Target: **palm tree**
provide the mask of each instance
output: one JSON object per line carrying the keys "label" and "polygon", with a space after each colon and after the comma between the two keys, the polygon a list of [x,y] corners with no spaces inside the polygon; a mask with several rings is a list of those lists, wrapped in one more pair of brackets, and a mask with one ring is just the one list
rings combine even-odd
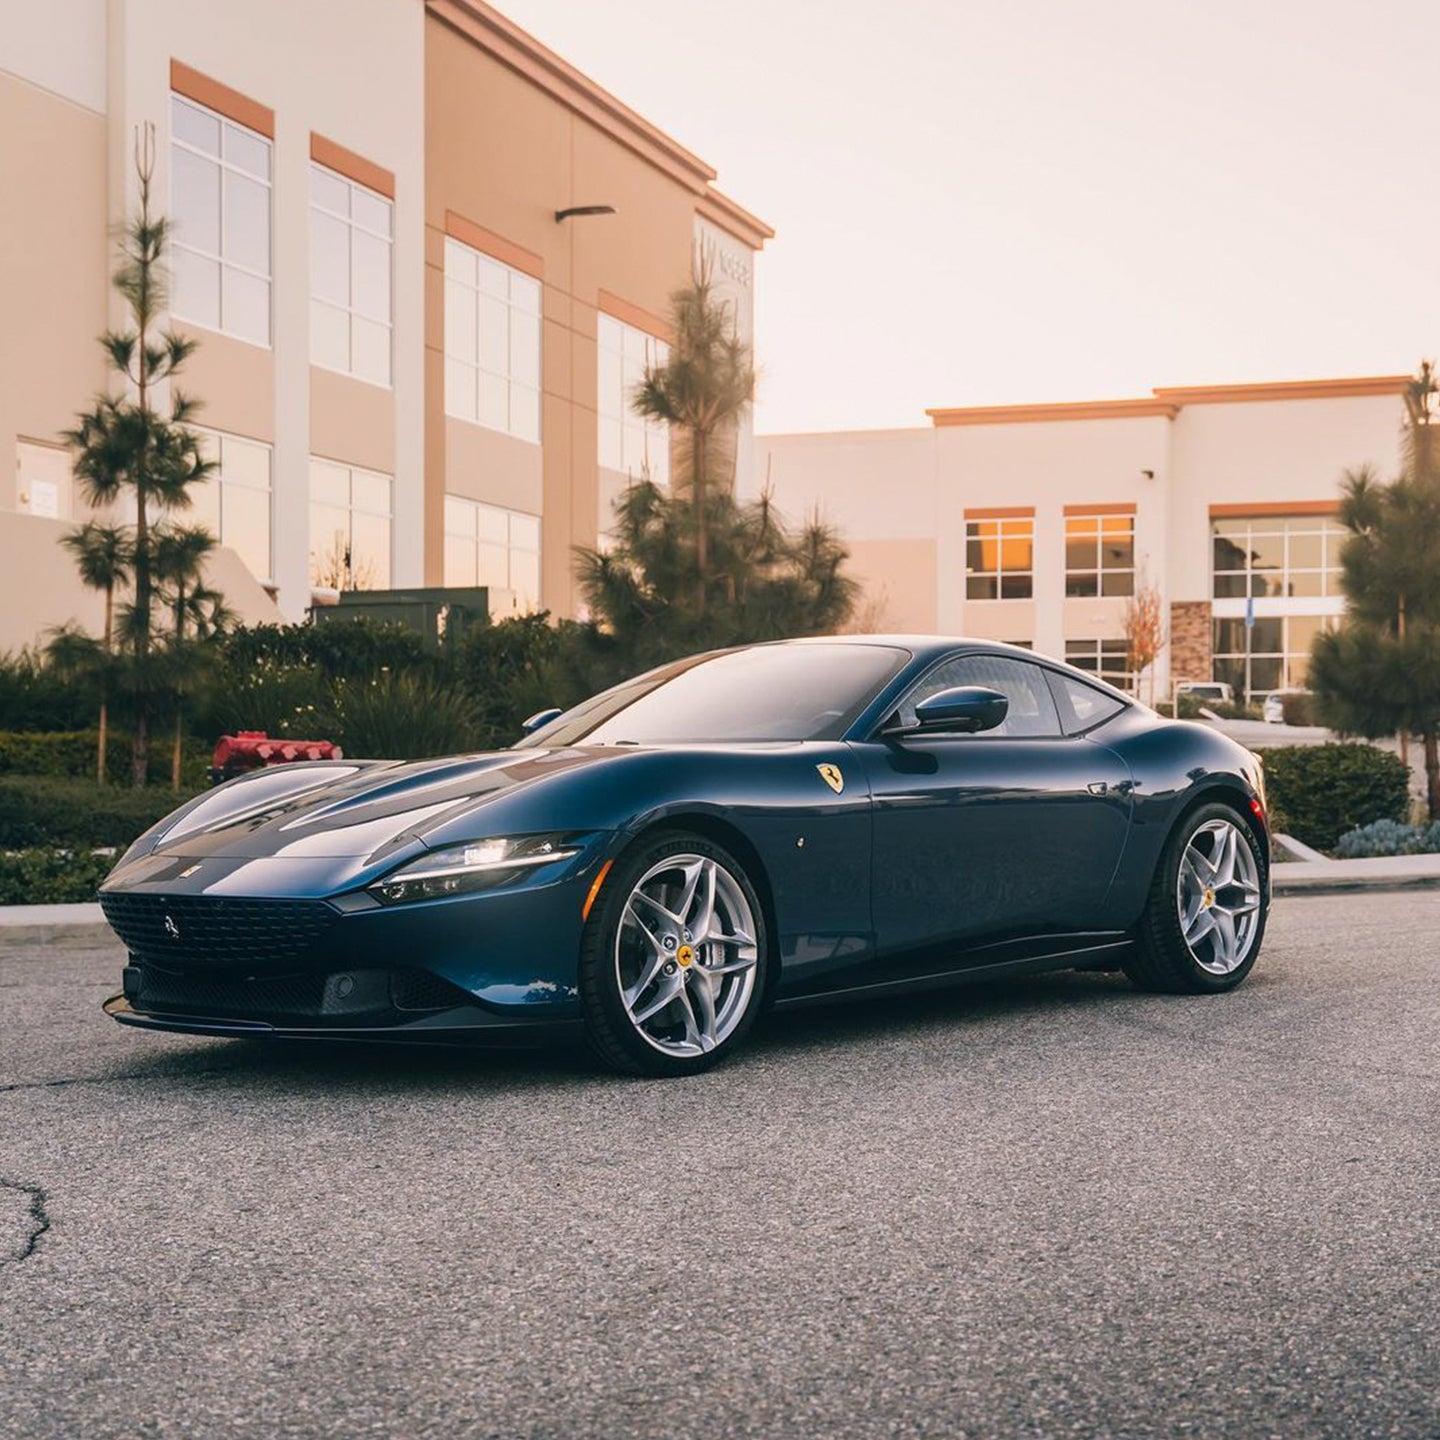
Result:
{"label": "palm tree", "polygon": [[756,374],[749,346],[739,338],[730,306],[715,296],[708,265],[697,261],[690,284],[671,296],[675,338],[665,365],[648,370],[632,398],[632,409],[641,416],[666,423],[673,428],[672,469],[677,493],[687,494],[695,515],[698,608],[704,612],[709,574],[713,495],[734,493],[737,424],[755,394]]}
{"label": "palm tree", "polygon": [[106,663],[113,654],[116,591],[128,583],[134,563],[134,554],[130,536],[123,528],[90,521],[62,538],[61,543],[75,556],[82,581],[88,588],[104,592],[104,618],[101,645],[101,698],[99,712],[97,752],[97,781],[102,784],[106,781],[110,677]]}
{"label": "palm tree", "polygon": [[[154,128],[148,124],[137,136],[135,163],[139,181],[139,205],[122,234],[120,264],[112,281],[130,313],[128,326],[103,334],[100,340],[123,393],[100,397],[64,437],[75,453],[74,472],[88,506],[107,509],[128,500],[135,516],[129,539],[132,599],[121,611],[118,630],[136,710],[132,776],[137,787],[145,783],[148,765],[148,727],[151,699],[160,678],[154,671],[156,563],[153,527],[157,513],[182,511],[190,505],[189,487],[213,474],[215,465],[203,456],[197,436],[187,426],[198,407],[173,384],[196,342],[159,327],[169,299],[164,259],[170,238],[168,220],[150,213],[150,190],[154,164]],[[170,382],[168,414],[154,408],[155,389]]]}

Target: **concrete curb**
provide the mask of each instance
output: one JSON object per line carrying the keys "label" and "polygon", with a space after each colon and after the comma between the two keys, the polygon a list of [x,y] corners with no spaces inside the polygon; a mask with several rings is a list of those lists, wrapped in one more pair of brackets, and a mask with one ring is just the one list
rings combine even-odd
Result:
{"label": "concrete curb", "polygon": [[26,906],[0,906],[0,946],[15,943],[48,944],[72,940],[98,940],[112,934],[98,904],[58,904]]}

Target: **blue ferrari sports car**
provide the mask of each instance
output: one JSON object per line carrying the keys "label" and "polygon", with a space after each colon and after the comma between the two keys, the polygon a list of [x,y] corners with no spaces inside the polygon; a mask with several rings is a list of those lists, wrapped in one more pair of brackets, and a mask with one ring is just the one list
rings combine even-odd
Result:
{"label": "blue ferrari sports car", "polygon": [[1233,989],[1253,968],[1267,921],[1270,852],[1259,758],[1205,725],[1169,721],[1092,676],[1009,645],[959,639],[865,636],[768,643],[687,658],[625,682],[565,712],[542,712],[512,750],[414,762],[347,760],[285,766],[234,779],[184,805],[133,844],[100,889],[105,916],[130,952],[122,987],[105,1011],[131,1026],[226,1036],[515,1041],[581,1033],[606,1066],[651,1075],[681,1075],[709,1067],[740,1044],[764,1008],[1062,967],[1122,969],[1145,990],[1209,994]]}

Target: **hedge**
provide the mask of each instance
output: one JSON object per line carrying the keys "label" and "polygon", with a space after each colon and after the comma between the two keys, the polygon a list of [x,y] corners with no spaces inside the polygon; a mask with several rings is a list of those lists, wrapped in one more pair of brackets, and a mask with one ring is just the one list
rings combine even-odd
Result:
{"label": "hedge", "polygon": [[1319,850],[1332,850],[1343,833],[1382,820],[1405,821],[1409,812],[1409,770],[1396,754],[1362,743],[1331,743],[1317,746],[1288,746],[1262,750],[1273,828]]}
{"label": "hedge", "polygon": [[[94,779],[97,755],[98,731],[92,729],[75,731],[29,732],[0,731],[0,775],[29,775]],[[107,767],[110,780],[127,783],[131,772],[133,740],[129,733],[112,731],[107,737]],[[211,748],[187,737],[182,752],[182,782],[197,787],[206,781]],[[152,738],[148,745],[151,784],[170,782],[174,743],[168,736]]]}
{"label": "hedge", "polygon": [[98,785],[91,781],[53,777],[0,775],[0,849],[20,849],[32,847],[86,848],[110,846],[123,847],[190,797],[194,790],[173,791],[157,787],[140,790]]}
{"label": "hedge", "polygon": [[97,888],[115,863],[116,855],[83,850],[75,851],[46,848],[31,848],[14,851],[0,851],[0,905],[84,903],[95,900]]}

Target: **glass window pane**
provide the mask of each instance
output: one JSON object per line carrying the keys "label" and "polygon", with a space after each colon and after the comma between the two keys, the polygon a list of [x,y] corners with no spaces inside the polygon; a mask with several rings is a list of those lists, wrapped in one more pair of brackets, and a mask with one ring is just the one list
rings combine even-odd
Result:
{"label": "glass window pane", "polygon": [[448,586],[473,586],[478,584],[476,547],[473,541],[447,534],[444,541],[444,584]]}
{"label": "glass window pane", "polygon": [[344,222],[313,208],[310,213],[310,239],[311,295],[341,307],[348,306],[350,290],[350,265],[349,232]]}
{"label": "glass window pane", "polygon": [[993,575],[972,575],[967,578],[966,598],[974,600],[995,599],[997,591],[997,581]]}
{"label": "glass window pane", "polygon": [[270,338],[270,283],[226,265],[222,273],[222,325],[226,333],[263,345],[268,345]]}
{"label": "glass window pane", "polygon": [[474,422],[477,418],[477,386],[475,369],[454,359],[446,359],[445,364],[445,408],[448,415]]}
{"label": "glass window pane", "polygon": [[227,483],[224,488],[224,543],[234,549],[255,577],[262,580],[270,577],[272,566],[270,549],[271,533],[270,502],[269,493]]}
{"label": "glass window pane", "polygon": [[351,306],[359,314],[388,324],[391,318],[390,244],[360,230],[352,231],[352,267]]}
{"label": "glass window pane", "polygon": [[515,511],[511,516],[510,533],[512,549],[538,552],[540,545],[540,521],[538,517]]}
{"label": "glass window pane", "polygon": [[228,163],[262,180],[270,179],[270,144],[262,137],[237,125],[227,122],[224,126],[224,157]]}
{"label": "glass window pane", "polygon": [[310,173],[310,197],[313,203],[323,206],[343,216],[348,216],[350,187],[343,179],[317,165],[312,165]]}
{"label": "glass window pane", "polygon": [[1242,574],[1216,574],[1214,578],[1213,593],[1215,598],[1244,598],[1246,591],[1246,577]]}
{"label": "glass window pane", "polygon": [[1284,622],[1282,617],[1256,617],[1255,622],[1250,632],[1249,648],[1252,654],[1262,653],[1273,654],[1282,652],[1284,647]]}
{"label": "glass window pane", "polygon": [[509,276],[507,267],[485,255],[477,255],[479,286],[483,293],[499,298],[502,302],[509,300]]}
{"label": "glass window pane", "polygon": [[478,508],[475,503],[459,497],[447,495],[444,501],[444,526],[446,534],[473,539],[476,533]]}
{"label": "glass window pane", "polygon": [[512,385],[510,389],[510,432],[518,438],[538,443],[540,439],[540,392],[522,386]]}
{"label": "glass window pane", "polygon": [[1000,588],[1000,599],[1027,599],[1032,597],[1032,577],[1028,574],[1012,574],[1006,573],[1001,575]]}
{"label": "glass window pane", "polygon": [[508,547],[509,541],[509,512],[492,506],[478,505],[477,510],[477,534],[482,541]]}
{"label": "glass window pane", "polygon": [[519,271],[511,271],[510,297],[512,305],[523,312],[539,316],[542,308],[542,294],[540,281]]}
{"label": "glass window pane", "polygon": [[353,186],[351,192],[351,217],[355,223],[386,237],[391,236],[392,206],[390,201],[359,186]]}
{"label": "glass window pane", "polygon": [[221,486],[219,478],[215,478],[189,487],[188,493],[191,503],[184,513],[184,524],[203,528],[218,539],[223,539],[221,520]]}
{"label": "glass window pane", "polygon": [[447,238],[445,248],[445,277],[461,282],[473,289],[478,283],[478,255],[474,250],[451,238]]}
{"label": "glass window pane", "polygon": [[508,428],[508,388],[504,378],[483,371],[479,372],[479,405],[478,422],[487,427],[503,431]]}
{"label": "glass window pane", "polygon": [[343,310],[317,300],[311,303],[311,362],[336,370],[348,372],[350,367],[349,336],[349,317]]}
{"label": "glass window pane", "polygon": [[1066,568],[1072,570],[1095,569],[1097,550],[1096,540],[1093,534],[1084,534],[1078,535],[1067,533],[1066,544]]}
{"label": "glass window pane", "polygon": [[311,584],[340,589],[349,583],[347,562],[350,552],[348,511],[333,506],[312,503],[310,513],[310,576]]}
{"label": "glass window pane", "polygon": [[212,161],[178,148],[172,151],[172,206],[176,242],[197,248],[218,255],[220,243],[220,186],[221,168]]}
{"label": "glass window pane", "polygon": [[1009,531],[1003,533],[1000,550],[1000,563],[1003,571],[1029,571],[1032,567],[1032,552],[1033,544],[1030,531],[1021,532]]}
{"label": "glass window pane", "polygon": [[599,411],[601,415],[619,417],[623,412],[623,385],[620,358],[611,350],[602,347],[597,355]]}
{"label": "glass window pane", "polygon": [[177,96],[171,95],[171,120],[173,137],[218,157],[220,150],[220,121],[216,116]]}
{"label": "glass window pane", "polygon": [[1110,535],[1105,537],[1101,549],[1101,563],[1103,567],[1114,569],[1131,569],[1134,564],[1134,546],[1133,537]]}
{"label": "glass window pane", "polygon": [[1318,571],[1293,571],[1288,575],[1287,594],[1294,597],[1318,597],[1323,593],[1322,574]]}
{"label": "glass window pane", "polygon": [[481,585],[505,588],[509,587],[508,559],[507,547],[481,542],[477,548],[477,583]]}
{"label": "glass window pane", "polygon": [[1246,648],[1244,619],[1225,618],[1214,621],[1213,647],[1216,654],[1243,654]]}
{"label": "glass window pane", "polygon": [[224,177],[224,259],[265,275],[270,274],[270,188],[252,178],[227,170]]}
{"label": "glass window pane", "polygon": [[599,420],[599,466],[612,470],[622,469],[622,426],[619,419],[602,414]]}
{"label": "glass window pane", "polygon": [[220,267],[217,261],[204,258],[178,246],[172,252],[171,304],[174,315],[217,330],[220,323]]}
{"label": "glass window pane", "polygon": [[479,302],[479,361],[481,368],[496,376],[507,374],[508,328],[507,318],[508,312],[505,304],[489,295],[482,295]]}
{"label": "glass window pane", "polygon": [[1244,570],[1246,566],[1247,551],[1242,539],[1238,541],[1228,536],[1217,534],[1213,541],[1213,567],[1215,571],[1231,572]]}
{"label": "glass window pane", "polygon": [[391,380],[390,327],[355,315],[351,322],[351,369],[354,376],[380,385],[389,385]]}
{"label": "glass window pane", "polygon": [[647,358],[647,336],[636,328],[622,323],[620,327],[622,354],[636,371],[643,369]]}
{"label": "glass window pane", "polygon": [[1066,581],[1066,595],[1072,597],[1096,597],[1099,593],[1098,575],[1094,572],[1069,572]]}
{"label": "glass window pane", "polygon": [[474,365],[478,357],[477,309],[475,291],[463,284],[447,278],[445,285],[444,344],[445,354]]}
{"label": "glass window pane", "polygon": [[313,504],[338,507],[348,510],[350,499],[349,473],[347,468],[328,461],[312,458],[310,466],[310,497]]}
{"label": "glass window pane", "polygon": [[352,514],[352,528],[353,566],[357,588],[388,588],[390,581],[390,522],[388,518],[364,514],[358,511]]}
{"label": "glass window pane", "polygon": [[228,436],[224,440],[222,450],[222,472],[227,487],[238,484],[254,489],[269,490],[271,453],[268,446]]}
{"label": "glass window pane", "polygon": [[533,552],[512,551],[510,569],[510,586],[517,594],[520,604],[526,608],[532,608],[538,603],[540,576],[539,555]]}
{"label": "glass window pane", "polygon": [[1250,683],[1247,692],[1252,695],[1280,688],[1283,664],[1279,657],[1252,657],[1250,664]]}
{"label": "glass window pane", "polygon": [[1134,584],[1134,576],[1132,571],[1107,572],[1103,572],[1101,594],[1108,597],[1128,597],[1133,594]]}
{"label": "glass window pane", "polygon": [[350,473],[352,502],[355,511],[365,511],[386,516],[390,515],[391,477],[355,468]]}
{"label": "glass window pane", "polygon": [[1323,562],[1323,540],[1319,533],[1313,534],[1293,534],[1289,535],[1288,562],[1292,569],[1319,569]]}
{"label": "glass window pane", "polygon": [[527,386],[538,389],[540,384],[540,322],[538,317],[529,316],[512,311],[510,318],[509,353],[509,374],[511,379]]}

